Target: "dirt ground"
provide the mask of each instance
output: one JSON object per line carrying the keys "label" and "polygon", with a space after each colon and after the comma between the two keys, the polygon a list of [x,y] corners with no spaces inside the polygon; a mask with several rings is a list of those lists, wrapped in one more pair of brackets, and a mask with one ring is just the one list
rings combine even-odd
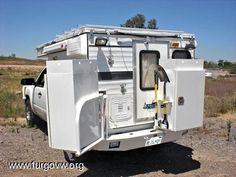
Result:
{"label": "dirt ground", "polygon": [[[42,162],[64,162],[63,152],[59,150],[55,150],[48,147],[48,138],[45,132],[46,127],[43,123],[39,128],[29,128],[20,126],[13,123],[7,123],[4,125],[1,121],[0,132],[0,177],[11,176],[15,177],[24,176],[100,176],[188,176],[194,176],[198,177],[202,176],[223,177],[229,176],[236,177],[236,132],[234,132],[236,128],[236,115],[228,114],[215,118],[205,118],[203,127],[195,129],[187,134],[181,139],[174,143],[169,143],[156,146],[123,152],[103,152],[89,151],[88,158],[84,163],[85,169],[81,171],[73,169],[57,169],[45,171],[40,169],[28,170],[30,169],[14,170],[10,169],[7,164],[10,162],[29,162],[33,161]],[[227,120],[232,119],[230,141],[227,141],[228,137]]]}

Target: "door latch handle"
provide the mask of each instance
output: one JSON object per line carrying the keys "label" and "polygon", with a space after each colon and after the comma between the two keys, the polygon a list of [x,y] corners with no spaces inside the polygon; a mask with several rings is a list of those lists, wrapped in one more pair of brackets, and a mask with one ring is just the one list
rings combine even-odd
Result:
{"label": "door latch handle", "polygon": [[39,99],[42,95],[42,93],[40,91],[38,94]]}

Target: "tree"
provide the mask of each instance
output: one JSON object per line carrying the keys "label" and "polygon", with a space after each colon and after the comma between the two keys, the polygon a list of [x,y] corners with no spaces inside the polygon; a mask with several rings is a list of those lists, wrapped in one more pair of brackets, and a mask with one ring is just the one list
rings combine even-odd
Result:
{"label": "tree", "polygon": [[12,54],[11,55],[12,58],[16,58],[16,54],[14,53]]}
{"label": "tree", "polygon": [[15,53],[11,53],[13,54],[9,55],[9,58],[16,58],[16,54]]}
{"label": "tree", "polygon": [[204,68],[211,68],[209,69],[217,68],[218,67],[217,63],[216,63],[212,61],[211,61],[207,62],[209,61],[204,61]]}
{"label": "tree", "polygon": [[218,60],[218,66],[222,68],[224,65],[224,60]]}
{"label": "tree", "polygon": [[136,16],[129,18],[131,19],[126,20],[126,22],[120,26],[124,27],[137,28],[144,28],[155,29],[159,28],[157,26],[157,21],[156,19],[152,19],[148,21],[148,24],[146,28],[145,25],[145,16],[141,14],[137,14]]}
{"label": "tree", "polygon": [[230,68],[233,64],[233,63],[226,60],[225,62],[224,60],[224,68]]}
{"label": "tree", "polygon": [[204,68],[208,68],[208,61],[204,61]]}
{"label": "tree", "polygon": [[236,71],[236,63],[225,60],[219,60],[218,63],[211,61],[204,61],[204,68],[220,68],[234,70]]}
{"label": "tree", "polygon": [[145,21],[145,16],[141,14],[137,14],[136,16],[132,17],[126,21],[123,25],[120,26],[124,27],[139,28],[144,28],[145,26],[144,27]]}
{"label": "tree", "polygon": [[148,25],[147,28],[152,29],[157,29],[157,25],[156,27],[157,23],[156,19],[152,19],[148,21]]}

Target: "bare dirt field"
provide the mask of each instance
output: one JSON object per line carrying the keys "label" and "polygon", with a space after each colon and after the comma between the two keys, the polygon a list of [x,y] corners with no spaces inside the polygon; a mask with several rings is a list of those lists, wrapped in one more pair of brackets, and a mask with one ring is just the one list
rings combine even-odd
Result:
{"label": "bare dirt field", "polygon": [[[45,171],[40,169],[28,170],[30,169],[13,170],[8,167],[8,162],[29,162],[33,161],[42,162],[64,162],[63,152],[59,150],[55,150],[48,147],[48,138],[45,133],[46,127],[45,123],[41,123],[39,128],[29,128],[7,122],[0,127],[0,176],[55,176],[194,176],[198,177],[201,176],[224,177],[228,176],[232,177],[236,177],[236,134],[231,132],[230,141],[227,140],[227,120],[229,119],[233,122],[231,128],[233,132],[236,127],[236,115],[228,114],[219,117],[205,118],[203,127],[194,130],[190,132],[181,139],[174,143],[169,143],[156,146],[123,152],[103,152],[89,151],[88,158],[84,163],[85,167],[83,171],[72,169],[57,169]],[[9,126],[8,124],[14,125]]]}

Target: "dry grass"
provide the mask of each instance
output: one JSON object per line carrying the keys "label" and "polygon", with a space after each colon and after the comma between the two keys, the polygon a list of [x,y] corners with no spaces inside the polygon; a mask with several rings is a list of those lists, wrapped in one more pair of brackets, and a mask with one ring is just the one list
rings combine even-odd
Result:
{"label": "dry grass", "polygon": [[205,97],[205,110],[204,112],[206,117],[218,116],[219,114],[223,114],[227,112],[234,111],[236,111],[236,78],[234,77],[230,77],[228,78],[212,79],[208,79],[206,80]]}
{"label": "dry grass", "polygon": [[4,68],[0,68],[0,117],[20,117],[24,116],[24,106],[21,93],[22,86],[20,84],[20,80],[23,78],[29,77],[33,77],[37,76],[41,69],[39,68],[33,68],[29,66],[30,67],[18,68],[10,67]]}
{"label": "dry grass", "polygon": [[0,118],[0,125],[3,126],[13,126],[20,125],[22,127],[26,127],[27,125],[25,118],[6,118],[8,119],[4,118]]}
{"label": "dry grass", "polygon": [[206,83],[205,92],[206,95],[219,97],[219,98],[231,96],[236,92],[236,77],[223,77],[225,78],[213,79],[206,79]]}

